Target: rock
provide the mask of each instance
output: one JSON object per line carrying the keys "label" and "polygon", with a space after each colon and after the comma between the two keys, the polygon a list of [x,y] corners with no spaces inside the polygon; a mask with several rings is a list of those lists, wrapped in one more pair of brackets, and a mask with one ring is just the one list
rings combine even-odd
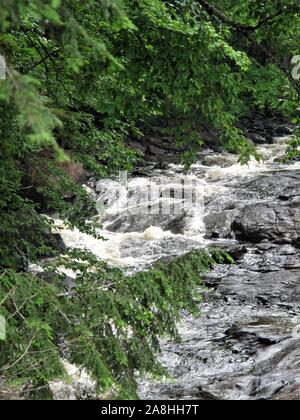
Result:
{"label": "rock", "polygon": [[222,168],[226,168],[231,166],[235,163],[235,159],[236,158],[231,155],[227,155],[223,153],[221,154],[208,154],[201,159],[201,163],[205,166],[209,167],[214,166],[218,166]]}
{"label": "rock", "polygon": [[167,170],[168,168],[168,162],[166,162],[163,158],[159,158],[158,161],[159,162],[155,165],[154,169],[163,170]]}
{"label": "rock", "polygon": [[283,204],[277,204],[261,202],[261,203],[250,204],[243,207],[238,216],[236,216],[232,224],[232,229],[238,239],[246,241],[256,242],[260,242],[264,240],[274,241],[280,244],[289,243],[291,244],[298,243],[300,236],[300,208]]}
{"label": "rock", "polygon": [[290,246],[282,247],[276,247],[265,250],[261,249],[258,254],[253,254],[251,248],[243,257],[236,266],[222,266],[218,267],[211,273],[207,275],[205,281],[207,286],[216,288],[218,292],[225,296],[240,300],[244,302],[266,304],[292,304],[300,308],[300,255],[298,251]]}
{"label": "rock", "polygon": [[266,138],[266,137],[259,134],[252,134],[248,136],[250,137],[249,138],[256,144],[265,144],[267,143]]}
{"label": "rock", "polygon": [[[236,376],[232,376],[225,380],[223,380],[212,385],[207,386],[206,392],[214,396],[215,399],[220,400],[224,399],[225,396],[227,400],[267,400],[272,399],[273,396],[278,396],[284,390],[289,389],[293,384],[295,380],[295,375],[300,375],[300,369],[296,370],[281,370],[279,369],[265,375],[254,376],[256,375],[250,375],[242,377]],[[295,386],[299,387],[299,383]]]}
{"label": "rock", "polygon": [[251,192],[256,193],[258,197],[262,199],[269,198],[273,200],[284,196],[284,201],[292,200],[297,199],[300,195],[300,172],[292,172],[280,171],[278,172],[272,172],[268,174],[246,182],[241,184],[241,189],[246,189],[248,193]]}
{"label": "rock", "polygon": [[265,240],[272,241],[276,243],[292,243],[299,248],[300,226],[300,173],[294,172],[283,172],[273,173],[243,182],[241,181],[238,187],[234,189],[229,197],[222,194],[215,197],[206,203],[206,212],[205,221],[207,238],[212,239],[218,238],[229,239],[236,238],[243,241],[258,243]]}
{"label": "rock", "polygon": [[295,384],[288,386],[281,390],[273,396],[272,400],[300,400],[300,385],[298,384]]}
{"label": "rock", "polygon": [[288,119],[286,119],[280,115],[265,115],[254,113],[248,117],[242,119],[239,124],[240,128],[244,131],[246,137],[254,143],[257,144],[272,144],[275,138],[279,137],[292,135],[294,131],[294,126],[289,123]]}
{"label": "rock", "polygon": [[150,399],[158,395],[165,399],[237,400],[283,399],[297,399],[299,393],[300,379],[300,253],[290,245],[277,245],[266,241],[257,245],[253,244],[242,245],[232,244],[223,245],[223,249],[234,252],[235,246],[239,256],[237,264],[217,266],[214,270],[205,276],[206,285],[213,288],[204,294],[204,301],[201,305],[201,317],[197,319],[184,313],[183,322],[180,326],[181,344],[174,344],[168,341],[162,343],[163,353],[160,359],[176,381],[159,384],[140,383],[140,397],[146,396]]}
{"label": "rock", "polygon": [[66,250],[66,246],[62,237],[59,233],[52,233],[50,236],[50,242],[51,246],[57,250],[61,253],[64,253]]}
{"label": "rock", "polygon": [[276,303],[292,303],[295,305],[300,306],[300,288],[299,284],[300,274],[300,270],[284,270],[276,272],[262,273],[249,272],[242,270],[237,270],[236,273],[222,279],[218,288],[218,289],[223,295],[235,297],[245,302],[255,302],[255,301],[267,304]]}
{"label": "rock", "polygon": [[280,125],[276,127],[275,126],[275,130],[276,136],[280,137],[281,136],[287,136],[292,135],[294,131],[294,127],[293,126],[285,125]]}
{"label": "rock", "polygon": [[234,218],[234,210],[229,210],[223,209],[223,211],[215,211],[210,212],[205,216],[204,221],[206,229],[206,239],[216,239],[220,238],[227,239],[234,239],[234,235],[232,227],[232,222]]}
{"label": "rock", "polygon": [[294,197],[291,201],[291,207],[298,208],[300,208],[300,196],[296,197]]}
{"label": "rock", "polygon": [[124,233],[133,232],[143,232],[150,226],[156,226],[166,231],[169,231],[176,234],[183,233],[185,226],[186,213],[174,214],[150,214],[148,211],[148,207],[141,205],[137,210],[137,212],[127,212],[121,215],[111,223],[106,226],[106,230],[113,232],[120,232]]}
{"label": "rock", "polygon": [[[145,382],[140,383],[140,397],[150,399],[160,396],[165,399],[239,400],[249,400],[270,399],[299,386],[300,360],[300,345],[299,325],[300,315],[292,317],[283,309],[275,308],[270,309],[246,303],[242,304],[229,303],[213,298],[213,302],[204,302],[201,306],[202,317],[197,319],[185,314],[179,330],[183,341],[179,344],[174,344],[169,341],[163,341],[163,353],[159,361],[168,366],[168,370],[175,380],[160,384]],[[214,291],[211,296],[216,296]]]}
{"label": "rock", "polygon": [[148,152],[150,155],[157,156],[161,156],[165,155],[165,150],[156,146],[152,145],[149,145],[148,148]]}
{"label": "rock", "polygon": [[[173,137],[166,136],[163,132],[163,127],[152,127],[151,131],[138,140],[130,139],[126,142],[128,146],[142,153],[146,161],[155,161],[163,159],[165,162],[174,163],[179,163],[181,154],[187,150],[188,146],[179,147]],[[199,137],[204,141],[205,145],[215,151],[222,152],[223,148],[220,143],[219,134],[212,130],[203,128],[204,129],[199,130]]]}
{"label": "rock", "polygon": [[221,249],[227,252],[235,261],[239,261],[248,251],[247,246],[238,244],[223,243],[225,244],[220,243],[216,243],[216,246]]}
{"label": "rock", "polygon": [[[67,248],[62,237],[60,233],[54,232],[44,232],[44,238],[46,246],[55,250],[62,254],[65,253],[65,252]],[[45,253],[40,257],[43,258],[47,258],[53,256],[47,253]]]}
{"label": "rock", "polygon": [[144,155],[146,152],[146,144],[142,141],[144,140],[139,141],[133,140],[128,140],[127,142],[127,146],[138,151]]}
{"label": "rock", "polygon": [[[227,337],[225,341],[228,342],[228,340],[236,340],[245,345],[245,343],[253,348],[254,350],[255,346],[260,347],[261,345],[270,346],[292,338],[292,334],[286,334],[284,329],[282,325],[276,323],[277,320],[271,317],[269,318],[263,318],[252,323],[239,325],[235,325],[228,329],[225,333]],[[265,327],[269,324],[271,328],[269,330]]]}
{"label": "rock", "polygon": [[[145,248],[144,250],[145,241],[145,234],[143,238],[139,239],[124,241],[123,245],[121,249],[121,257],[123,258],[132,257],[130,258],[142,259],[149,258],[151,261],[156,255],[159,262],[164,263],[174,260],[176,255],[181,255],[199,248],[199,243],[191,239],[187,239],[183,237],[166,236],[158,240],[158,236],[150,236],[150,240],[147,246],[147,254],[145,257]],[[163,258],[159,257],[164,254]],[[147,234],[146,238],[148,238]]]}
{"label": "rock", "polygon": [[49,284],[54,284],[63,289],[67,290],[71,290],[76,287],[76,281],[75,279],[64,274],[60,274],[60,278],[57,273],[49,272],[45,271],[41,271],[36,274],[38,278],[42,279],[44,281]]}

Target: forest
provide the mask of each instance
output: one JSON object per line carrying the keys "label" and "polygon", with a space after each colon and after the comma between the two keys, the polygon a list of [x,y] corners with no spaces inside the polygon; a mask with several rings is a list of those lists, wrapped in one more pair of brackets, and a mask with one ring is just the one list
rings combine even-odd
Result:
{"label": "forest", "polygon": [[[164,152],[157,158],[157,149],[172,151],[184,174],[188,174],[204,151],[210,148],[222,158],[232,156],[239,168],[260,167],[265,160],[260,142],[254,141],[245,128],[245,120],[253,126],[259,121],[283,121],[291,134],[285,143],[282,155],[274,160],[279,169],[270,173],[274,179],[261,191],[277,191],[276,186],[285,184],[275,197],[290,211],[279,218],[276,233],[270,226],[266,235],[254,229],[248,235],[242,216],[231,223],[237,239],[247,244],[266,240],[281,249],[272,253],[279,256],[283,246],[293,247],[294,262],[285,263],[284,270],[292,270],[294,288],[299,282],[297,259],[300,240],[299,195],[300,121],[300,4],[297,0],[58,0],[0,0],[0,340],[0,399],[54,399],[50,383],[67,378],[66,362],[84,369],[96,384],[97,394],[106,399],[136,399],[141,396],[138,376],[165,377],[167,373],[157,357],[161,349],[161,337],[169,337],[176,342],[180,340],[178,325],[182,312],[186,310],[198,318],[204,277],[221,264],[230,271],[236,263],[236,253],[212,240],[205,248],[186,248],[189,253],[178,253],[166,263],[158,259],[145,270],[134,270],[129,276],[123,268],[97,256],[87,247],[68,246],[57,232],[53,215],[57,215],[67,229],[97,241],[103,241],[96,202],[87,185],[89,180],[113,179],[121,170],[133,175],[147,167],[147,154],[162,172],[169,163]],[[210,217],[212,232],[209,239],[221,239],[225,224]],[[76,287],[66,290],[66,269],[76,273]],[[257,186],[251,197],[263,205],[266,195],[256,196],[261,190]],[[31,266],[41,266],[44,271],[36,273]],[[272,143],[273,134],[263,143]],[[151,222],[138,232],[156,224]],[[280,170],[281,181],[275,181]],[[265,216],[271,222],[273,215]]]}

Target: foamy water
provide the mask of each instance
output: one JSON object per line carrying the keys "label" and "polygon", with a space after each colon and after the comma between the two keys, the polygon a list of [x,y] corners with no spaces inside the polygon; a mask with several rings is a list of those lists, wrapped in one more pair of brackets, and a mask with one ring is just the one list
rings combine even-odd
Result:
{"label": "foamy water", "polygon": [[[220,196],[229,197],[231,193],[230,182],[253,177],[267,172],[271,169],[300,170],[300,162],[285,165],[275,162],[284,155],[289,137],[277,139],[275,144],[257,147],[258,152],[264,157],[261,163],[252,158],[248,165],[240,165],[236,156],[228,153],[208,155],[206,163],[198,162],[192,166],[189,172],[185,174],[183,166],[171,164],[167,170],[163,171],[152,170],[152,177],[137,177],[129,179],[128,185],[124,185],[123,179],[117,180],[101,180],[97,186],[99,209],[99,217],[104,227],[98,232],[105,240],[99,240],[78,231],[64,228],[59,220],[55,222],[67,246],[90,251],[100,258],[116,266],[140,269],[166,256],[170,257],[183,254],[193,248],[206,245],[204,220],[205,212],[204,201]],[[180,213],[175,215],[171,212],[183,203],[177,193],[182,183],[183,178],[188,185],[194,185],[193,190],[194,200],[191,204],[185,205],[180,223],[184,225],[180,233],[172,233],[169,229],[165,229],[166,221],[180,218]],[[158,188],[158,184],[161,189],[162,197],[153,196],[146,191]],[[174,196],[167,198],[163,196],[166,190],[173,191]],[[117,222],[121,228],[110,228]],[[164,209],[171,209],[169,214]],[[115,198],[117,189],[119,195]],[[213,165],[209,162],[211,158]]]}

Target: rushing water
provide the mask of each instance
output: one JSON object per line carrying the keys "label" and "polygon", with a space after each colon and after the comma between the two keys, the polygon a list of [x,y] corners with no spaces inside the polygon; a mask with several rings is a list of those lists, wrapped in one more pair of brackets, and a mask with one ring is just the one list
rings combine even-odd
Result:
{"label": "rushing water", "polygon": [[[180,344],[162,340],[162,353],[159,358],[169,371],[170,377],[163,382],[157,383],[147,379],[140,380],[140,398],[194,399],[251,399],[284,397],[283,392],[298,392],[300,384],[300,305],[299,252],[294,246],[293,240],[273,241],[267,230],[265,238],[241,242],[233,223],[247,205],[252,206],[276,205],[278,197],[285,202],[297,200],[297,185],[291,186],[294,174],[299,174],[300,162],[283,164],[278,160],[285,152],[287,138],[278,138],[275,144],[257,148],[264,158],[263,162],[251,161],[247,166],[241,166],[234,155],[207,151],[202,153],[197,163],[186,174],[183,167],[171,164],[166,170],[153,169],[155,165],[149,165],[140,176],[130,177],[126,186],[122,179],[100,181],[92,191],[102,210],[97,219],[102,221],[103,228],[99,232],[106,240],[101,241],[79,232],[62,229],[62,236],[68,246],[86,249],[113,265],[122,267],[129,272],[146,269],[156,261],[172,257],[213,244],[238,249],[238,265],[218,267],[206,280],[209,287],[201,308],[203,317],[196,319],[183,312],[179,329],[182,339]],[[194,189],[189,202],[184,204],[184,198],[176,193],[183,185],[183,180]],[[282,190],[286,191],[293,187],[293,196],[280,195],[271,179],[283,179]],[[153,185],[172,192],[169,196],[148,194]],[[170,209],[183,208],[182,212],[161,211],[167,203]],[[276,290],[282,292],[280,296],[276,296]]]}
{"label": "rushing water", "polygon": [[[98,240],[74,230],[62,230],[63,237],[67,245],[90,250],[100,258],[118,266],[134,268],[140,270],[152,263],[165,257],[179,255],[192,249],[208,245],[210,241],[205,238],[206,234],[203,219],[203,201],[194,202],[190,214],[184,214],[182,218],[178,214],[156,214],[150,215],[144,210],[154,203],[144,200],[144,192],[151,183],[164,182],[170,190],[176,190],[181,183],[183,178],[193,181],[197,178],[201,192],[205,195],[206,213],[211,211],[209,204],[217,197],[224,201],[230,201],[233,191],[238,183],[246,179],[250,179],[277,169],[285,169],[289,171],[296,171],[300,169],[300,162],[290,165],[281,165],[275,162],[278,158],[283,156],[288,138],[280,138],[276,144],[259,147],[258,150],[264,158],[262,164],[252,159],[246,167],[238,164],[236,156],[229,154],[217,154],[209,151],[204,153],[202,158],[186,173],[182,166],[170,164],[168,170],[156,170],[149,167],[144,176],[129,179],[127,189],[133,194],[129,198],[129,208],[132,200],[135,206],[133,214],[128,213],[128,200],[117,199],[115,204],[112,197],[116,197],[116,191],[120,189],[120,183],[116,180],[107,180],[98,182],[95,196],[102,201],[110,201],[111,205],[99,218],[103,223],[103,228],[98,232],[106,241]],[[180,233],[172,233],[173,224]],[[141,198],[140,203],[136,204],[136,197]],[[181,226],[177,226],[178,219],[184,219],[179,221]]]}

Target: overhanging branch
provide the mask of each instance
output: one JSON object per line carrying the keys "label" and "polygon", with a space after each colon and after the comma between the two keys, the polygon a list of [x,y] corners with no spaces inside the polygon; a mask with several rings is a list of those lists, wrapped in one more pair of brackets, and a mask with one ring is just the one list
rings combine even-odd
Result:
{"label": "overhanging branch", "polygon": [[300,96],[300,87],[298,83],[293,78],[291,74],[273,54],[269,51],[267,47],[257,43],[253,38],[253,32],[261,28],[265,25],[273,24],[275,20],[281,16],[287,16],[292,13],[295,13],[300,10],[300,5],[289,8],[286,6],[282,7],[278,12],[271,16],[265,18],[260,21],[254,26],[245,25],[234,21],[214,6],[210,4],[205,0],[196,0],[209,15],[218,19],[223,23],[232,27],[237,30],[245,36],[250,42],[254,42],[257,48],[263,52],[267,56],[270,61],[278,66],[288,79],[290,83],[294,88]]}
{"label": "overhanging branch", "polygon": [[260,20],[256,25],[247,25],[237,22],[233,20],[227,16],[221,11],[211,4],[204,0],[195,0],[210,16],[218,18],[221,22],[230,26],[240,31],[244,32],[248,32],[255,31],[261,28],[265,25],[273,23],[276,18],[283,16],[288,14],[297,12],[300,8],[299,6],[291,8],[284,6],[273,15],[272,16],[268,16],[264,19]]}

